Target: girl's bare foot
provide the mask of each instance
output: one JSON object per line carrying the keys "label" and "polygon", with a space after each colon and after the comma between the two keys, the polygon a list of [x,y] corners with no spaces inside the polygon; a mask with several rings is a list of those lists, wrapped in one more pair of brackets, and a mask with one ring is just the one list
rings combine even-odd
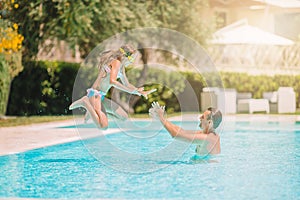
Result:
{"label": "girl's bare foot", "polygon": [[88,98],[89,97],[85,96],[80,99],[74,102],[69,106],[69,110],[71,110],[81,107],[87,108],[86,107],[88,101]]}

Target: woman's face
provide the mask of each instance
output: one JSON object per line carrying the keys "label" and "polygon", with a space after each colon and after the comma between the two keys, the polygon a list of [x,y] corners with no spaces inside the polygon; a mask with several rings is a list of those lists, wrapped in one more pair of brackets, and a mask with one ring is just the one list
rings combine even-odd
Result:
{"label": "woman's face", "polygon": [[208,118],[207,120],[208,117],[211,113],[211,111],[207,111],[209,110],[205,111],[201,116],[200,114],[199,121],[200,119],[200,123],[199,127],[203,129],[205,129],[208,125]]}

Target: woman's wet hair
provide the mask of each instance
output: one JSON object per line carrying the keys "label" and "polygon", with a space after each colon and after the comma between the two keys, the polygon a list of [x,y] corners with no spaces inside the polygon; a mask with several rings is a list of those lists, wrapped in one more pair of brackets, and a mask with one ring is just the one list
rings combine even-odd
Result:
{"label": "woman's wet hair", "polygon": [[212,120],[213,124],[213,128],[215,129],[219,126],[222,121],[222,115],[221,111],[216,109],[212,107],[209,107],[207,110],[211,111],[211,113],[207,118],[208,120]]}

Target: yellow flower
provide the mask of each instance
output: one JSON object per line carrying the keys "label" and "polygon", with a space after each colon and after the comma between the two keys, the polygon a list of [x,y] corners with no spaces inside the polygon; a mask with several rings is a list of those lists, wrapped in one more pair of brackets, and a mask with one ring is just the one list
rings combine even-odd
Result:
{"label": "yellow flower", "polygon": [[8,24],[4,27],[6,28],[0,28],[0,53],[10,54],[15,53],[20,51],[22,46],[22,42],[24,39],[24,37],[20,34],[18,34],[18,26],[15,22],[14,24]]}
{"label": "yellow flower", "polygon": [[19,6],[19,4],[14,4],[14,8],[17,9]]}
{"label": "yellow flower", "polygon": [[14,30],[10,27],[6,29],[7,34],[8,33],[13,31]]}
{"label": "yellow flower", "polygon": [[19,40],[22,41],[24,40],[24,36],[23,36],[19,34],[18,37],[19,35]]}
{"label": "yellow flower", "polygon": [[14,2],[14,0],[11,0],[12,5]]}
{"label": "yellow flower", "polygon": [[18,25],[15,23],[14,22],[13,26],[16,31],[18,29]]}

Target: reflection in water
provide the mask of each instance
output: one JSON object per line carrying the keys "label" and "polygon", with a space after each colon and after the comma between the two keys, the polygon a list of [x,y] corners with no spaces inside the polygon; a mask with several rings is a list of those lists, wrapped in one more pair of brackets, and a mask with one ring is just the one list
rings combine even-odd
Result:
{"label": "reflection in water", "polygon": [[198,164],[203,163],[201,164],[208,163],[218,163],[218,161],[213,158],[216,158],[216,156],[208,155],[210,154],[204,155],[195,154],[195,155],[190,158],[190,162],[193,164]]}

